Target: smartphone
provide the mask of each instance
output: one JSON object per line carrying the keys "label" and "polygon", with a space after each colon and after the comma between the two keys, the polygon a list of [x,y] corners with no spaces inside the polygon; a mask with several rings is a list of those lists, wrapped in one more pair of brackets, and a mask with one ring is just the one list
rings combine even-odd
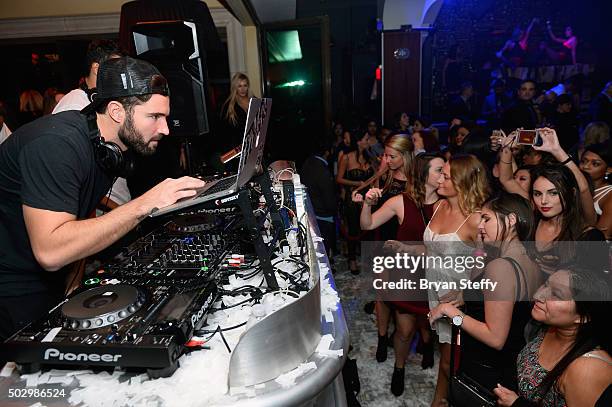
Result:
{"label": "smartphone", "polygon": [[542,146],[542,141],[538,130],[519,130],[517,142],[518,144],[536,146]]}

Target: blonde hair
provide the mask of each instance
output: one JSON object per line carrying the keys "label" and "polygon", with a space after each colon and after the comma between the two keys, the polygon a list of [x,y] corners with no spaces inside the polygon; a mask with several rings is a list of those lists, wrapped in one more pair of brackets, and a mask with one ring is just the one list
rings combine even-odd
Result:
{"label": "blonde hair", "polygon": [[472,155],[460,155],[449,158],[451,180],[453,185],[458,194],[458,203],[461,210],[464,215],[469,215],[480,210],[485,202],[488,198],[490,191],[485,167],[479,159]]}
{"label": "blonde hair", "polygon": [[34,90],[24,90],[20,95],[20,103],[19,112],[43,112],[43,96],[38,91]]}
{"label": "blonde hair", "polygon": [[[415,195],[415,189],[413,188],[414,174],[414,145],[409,137],[405,135],[397,134],[388,138],[385,142],[385,147],[387,147],[397,151],[401,156],[403,160],[403,171],[407,180],[404,192],[409,194],[416,204],[419,205]],[[393,182],[393,177],[391,173],[388,175],[383,190],[388,190]]]}
{"label": "blonde hair", "polygon": [[237,123],[237,117],[235,108],[237,103],[238,95],[238,88],[240,81],[246,81],[249,88],[248,96],[250,97],[251,95],[249,78],[245,74],[238,72],[231,78],[230,94],[224,103],[223,107],[227,106],[227,109],[225,117],[234,127]]}
{"label": "blonde hair", "polygon": [[597,144],[602,143],[606,141],[610,138],[610,129],[606,122],[600,121],[589,123],[585,128],[583,133],[584,139],[584,145],[585,147],[589,146],[593,144]]}

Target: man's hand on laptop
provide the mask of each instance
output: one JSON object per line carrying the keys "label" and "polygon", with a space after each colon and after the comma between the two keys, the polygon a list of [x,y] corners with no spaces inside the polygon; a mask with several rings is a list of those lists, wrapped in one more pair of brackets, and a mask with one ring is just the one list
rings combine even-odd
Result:
{"label": "man's hand on laptop", "polygon": [[173,204],[181,199],[195,196],[198,190],[205,186],[205,182],[196,178],[186,176],[176,179],[166,179],[158,184],[142,195],[137,198],[146,217],[157,210]]}

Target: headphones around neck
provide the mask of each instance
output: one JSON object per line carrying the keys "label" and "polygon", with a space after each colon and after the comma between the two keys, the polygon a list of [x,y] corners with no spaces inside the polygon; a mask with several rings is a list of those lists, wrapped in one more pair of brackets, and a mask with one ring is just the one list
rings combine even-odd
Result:
{"label": "headphones around neck", "polygon": [[97,124],[95,112],[87,116],[89,132],[89,137],[93,147],[95,159],[97,163],[105,172],[113,177],[121,177],[125,178],[131,175],[134,170],[134,163],[129,152],[123,152],[117,144],[112,142],[106,142],[100,133]]}
{"label": "headphones around neck", "polygon": [[93,96],[97,93],[97,89],[95,88],[88,88],[88,87],[85,81],[84,81],[79,85],[79,89],[80,89],[86,93],[88,101],[91,103],[93,100]]}

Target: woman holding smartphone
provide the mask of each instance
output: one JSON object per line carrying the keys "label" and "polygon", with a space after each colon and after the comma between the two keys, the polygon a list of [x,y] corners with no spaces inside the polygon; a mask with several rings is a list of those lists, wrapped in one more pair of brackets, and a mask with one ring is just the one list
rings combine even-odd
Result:
{"label": "woman holding smartphone", "polygon": [[[532,142],[534,150],[551,154],[557,162],[566,167],[571,171],[576,182],[579,199],[583,207],[583,211],[584,219],[587,224],[594,225],[597,221],[597,217],[593,203],[593,199],[588,182],[584,175],[571,156],[561,147],[555,130],[548,128],[536,129],[535,137],[531,137],[529,132],[521,138],[521,133],[526,131],[518,129],[507,136],[501,129],[495,132],[491,138],[492,147],[501,148],[499,165],[500,175],[500,180],[507,192],[516,193],[527,198],[525,191],[519,182],[514,177],[513,164],[512,147],[521,144],[521,140],[524,142]],[[532,184],[536,179],[532,178]]]}

